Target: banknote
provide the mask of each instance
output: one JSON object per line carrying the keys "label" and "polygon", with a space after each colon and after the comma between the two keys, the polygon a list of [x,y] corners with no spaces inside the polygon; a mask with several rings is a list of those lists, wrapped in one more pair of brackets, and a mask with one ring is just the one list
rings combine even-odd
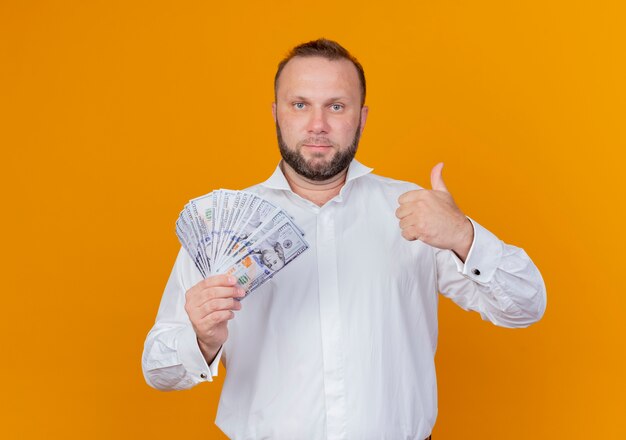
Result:
{"label": "banknote", "polygon": [[304,232],[297,226],[293,218],[278,206],[250,192],[221,189],[191,200],[183,208],[176,222],[175,231],[182,246],[188,254],[204,278],[217,274],[229,274],[235,276],[239,285],[246,291],[246,296],[272,277],[309,248],[304,236]]}
{"label": "banknote", "polygon": [[289,221],[285,221],[269,232],[263,239],[256,242],[254,247],[250,248],[248,252],[232,264],[227,264],[223,273],[234,276],[239,284],[246,292],[246,296],[272,277],[308,249],[308,245],[298,229]]}
{"label": "banknote", "polygon": [[[257,225],[254,229],[250,228],[237,238],[233,245],[230,249],[228,255],[217,263],[218,267],[238,259],[247,254],[249,250],[254,248],[257,243],[262,241],[275,229],[285,223],[293,223],[289,217],[281,209],[276,209],[270,214],[264,222]],[[292,228],[297,231],[295,224],[291,224]]]}

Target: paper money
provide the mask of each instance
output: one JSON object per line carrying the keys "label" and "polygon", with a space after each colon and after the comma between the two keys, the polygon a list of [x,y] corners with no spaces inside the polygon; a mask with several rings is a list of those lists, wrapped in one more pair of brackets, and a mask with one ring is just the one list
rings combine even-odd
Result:
{"label": "paper money", "polygon": [[308,245],[298,230],[290,221],[286,221],[269,232],[263,240],[259,240],[254,246],[233,264],[227,264],[224,273],[235,276],[239,284],[249,293],[272,277],[302,253],[308,249]]}
{"label": "paper money", "polygon": [[255,194],[242,191],[218,190],[204,196],[191,200],[182,210],[176,223],[176,233],[181,244],[185,249],[204,278],[217,274],[226,274],[235,276],[237,282],[246,292],[246,296],[272,277],[309,248],[302,231],[285,211]]}

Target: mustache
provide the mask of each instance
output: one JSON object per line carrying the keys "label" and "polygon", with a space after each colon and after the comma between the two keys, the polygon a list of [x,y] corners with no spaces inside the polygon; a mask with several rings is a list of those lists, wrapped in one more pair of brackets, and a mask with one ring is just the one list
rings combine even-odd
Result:
{"label": "mustache", "polygon": [[328,145],[332,146],[337,147],[337,144],[333,142],[329,139],[324,137],[311,137],[303,140],[299,141],[297,145],[300,146],[305,145],[324,146]]}

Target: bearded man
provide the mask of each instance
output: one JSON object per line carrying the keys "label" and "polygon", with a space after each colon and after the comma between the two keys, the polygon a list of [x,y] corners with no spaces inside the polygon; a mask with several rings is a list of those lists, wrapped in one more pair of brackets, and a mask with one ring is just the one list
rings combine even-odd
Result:
{"label": "bearded man", "polygon": [[244,294],[231,276],[217,275],[203,280],[187,253],[180,251],[163,296],[156,323],[148,335],[143,356],[143,371],[148,384],[162,390],[184,389],[213,380],[221,360],[227,370],[215,423],[233,439],[429,439],[437,414],[437,394],[434,359],[437,342],[437,309],[439,293],[501,327],[525,327],[542,318],[547,300],[541,274],[523,250],[504,243],[459,210],[442,179],[442,163],[432,168],[431,189],[375,175],[354,158],[367,118],[365,73],[358,61],[336,42],[322,39],[297,46],[277,67],[273,111],[282,160],[269,180],[247,189],[287,211],[304,231],[313,251],[306,252],[246,299],[244,308],[236,299]]}

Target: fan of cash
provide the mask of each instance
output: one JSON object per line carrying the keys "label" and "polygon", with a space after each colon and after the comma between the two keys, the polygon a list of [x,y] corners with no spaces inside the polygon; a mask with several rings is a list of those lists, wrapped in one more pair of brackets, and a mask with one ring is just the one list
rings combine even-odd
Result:
{"label": "fan of cash", "polygon": [[246,291],[246,296],[270,278],[310,247],[302,231],[288,214],[280,208],[254,194],[242,191],[224,190],[217,190],[204,196],[192,200],[184,206],[176,223],[176,232],[179,240],[190,256],[204,278],[216,274],[226,274],[235,276],[240,287]]}

